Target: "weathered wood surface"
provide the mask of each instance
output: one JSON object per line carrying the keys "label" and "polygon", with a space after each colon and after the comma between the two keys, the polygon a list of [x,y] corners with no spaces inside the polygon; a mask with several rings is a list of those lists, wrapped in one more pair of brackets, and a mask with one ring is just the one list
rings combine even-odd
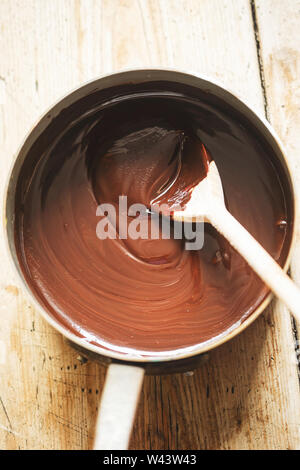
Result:
{"label": "weathered wood surface", "polygon": [[[260,46],[260,59],[264,84],[265,107],[268,117],[284,144],[290,164],[293,169],[293,175],[297,192],[298,212],[300,217],[300,88],[300,37],[299,33],[300,23],[300,0],[294,0],[283,1],[278,9],[279,3],[272,0],[257,0],[256,5],[257,29],[257,36]],[[298,224],[296,245],[291,265],[293,276],[300,286],[300,225]],[[275,2],[277,7],[273,7]]]}
{"label": "weathered wood surface", "polygon": [[[286,144],[296,177],[300,180],[299,107],[300,4],[298,0],[223,0],[20,0],[0,0],[0,180],[2,197],[7,170],[20,143],[40,114],[62,95],[84,81],[121,68],[156,66],[180,68],[210,75],[220,80],[261,113],[265,111]],[[211,353],[208,361],[192,375],[178,375],[146,378],[131,443],[133,449],[293,449],[300,447],[300,400],[294,337],[290,317],[282,306],[275,301],[271,307],[240,336]],[[9,267],[2,236],[0,240],[0,314],[0,449],[86,449],[91,447],[97,409],[105,374],[104,367],[91,362],[83,363],[77,359],[78,353],[64,343],[63,338],[44,322],[25,299]],[[300,264],[294,256],[293,271],[297,277]]]}

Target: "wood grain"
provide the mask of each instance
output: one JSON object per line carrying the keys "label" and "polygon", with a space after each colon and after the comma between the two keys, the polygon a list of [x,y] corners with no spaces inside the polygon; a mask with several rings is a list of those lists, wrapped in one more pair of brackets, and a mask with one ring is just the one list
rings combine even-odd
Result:
{"label": "wood grain", "polygon": [[[52,0],[0,0],[0,168],[1,198],[8,168],[22,139],[42,112],[61,96],[84,81],[124,67],[176,67],[210,75],[220,80],[263,114],[266,96],[270,115],[279,132],[287,132],[283,137],[290,149],[291,159],[296,162],[295,154],[299,144],[297,129],[298,116],[293,97],[284,86],[287,74],[292,76],[292,83],[297,87],[298,65],[285,49],[284,62],[278,62],[277,47],[296,48],[289,39],[297,40],[297,25],[292,16],[285,15],[285,28],[281,23],[283,4],[289,3],[290,10],[298,9],[299,1],[265,0],[258,2],[257,12],[265,77],[265,97],[262,89],[253,19],[253,4],[247,0]],[[131,443],[131,449],[294,449],[299,447],[299,389],[296,360],[290,316],[277,301],[274,305],[240,336],[212,352],[208,362],[192,374],[157,377],[146,377]],[[70,346],[37,315],[20,290],[10,270],[2,237],[0,241],[1,270],[0,275],[0,449],[91,449],[97,409],[105,374],[104,368],[92,362],[84,362]],[[285,112],[289,118],[288,132]]]}
{"label": "wood grain", "polygon": [[[256,1],[257,31],[260,48],[260,54],[262,70],[265,82],[265,98],[268,117],[284,143],[289,161],[293,171],[295,187],[297,191],[298,210],[300,206],[300,87],[300,37],[299,33],[300,17],[300,0],[287,0],[283,3],[278,0],[272,0],[262,1]],[[293,276],[300,286],[300,221],[298,221],[297,230],[296,244],[291,266]]]}

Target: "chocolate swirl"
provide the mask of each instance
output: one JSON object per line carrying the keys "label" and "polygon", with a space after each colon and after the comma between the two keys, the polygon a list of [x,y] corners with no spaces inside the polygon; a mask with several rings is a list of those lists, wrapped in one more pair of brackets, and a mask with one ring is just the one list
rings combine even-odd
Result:
{"label": "chocolate swirl", "polygon": [[[119,211],[119,195],[127,196],[127,204],[141,203],[148,207],[171,184],[173,196],[184,202],[189,188],[198,182],[203,172],[202,150],[204,145],[217,163],[222,180],[228,209],[280,263],[284,263],[290,238],[290,209],[281,182],[284,177],[266,146],[251,129],[246,127],[227,111],[181,94],[166,96],[162,93],[142,93],[129,96],[130,86],[126,95],[107,104],[96,106],[94,111],[57,129],[52,139],[43,136],[42,149],[33,167],[27,169],[27,183],[16,201],[16,239],[18,254],[27,282],[44,307],[57,319],[75,333],[94,343],[116,351],[133,351],[142,355],[192,347],[222,335],[253,312],[267,294],[267,289],[245,262],[211,226],[205,225],[205,246],[199,251],[186,251],[183,239],[164,239],[161,218],[157,219],[159,239],[99,239],[95,233],[100,218],[95,214],[99,203],[110,203]],[[121,211],[129,224],[134,219]],[[152,214],[145,212],[144,216],[149,222]],[[287,221],[287,225],[278,224],[278,219]]]}

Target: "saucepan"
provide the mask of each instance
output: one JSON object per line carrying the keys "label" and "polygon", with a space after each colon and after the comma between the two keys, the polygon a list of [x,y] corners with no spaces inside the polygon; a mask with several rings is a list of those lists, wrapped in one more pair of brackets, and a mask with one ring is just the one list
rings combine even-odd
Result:
{"label": "saucepan", "polygon": [[[32,156],[32,149],[43,143],[43,139],[54,139],[52,122],[59,122],[63,126],[66,119],[75,119],[76,111],[72,112],[74,103],[82,102],[82,112],[87,113],[97,99],[113,99],[122,92],[122,86],[131,87],[133,92],[139,87],[155,84],[162,90],[170,84],[178,84],[190,87],[209,97],[212,103],[223,102],[230,109],[247,120],[264,141],[272,153],[284,176],[284,190],[291,203],[290,224],[295,228],[295,198],[291,170],[280,140],[267,121],[251,109],[232,93],[214,81],[205,77],[173,70],[140,69],[122,72],[105,76],[84,85],[67,95],[51,108],[40,120],[27,137],[15,158],[10,172],[5,195],[5,235],[11,260],[20,282],[36,309],[50,325],[60,332],[73,346],[92,358],[107,365],[107,372],[96,429],[94,449],[127,449],[144,374],[160,374],[192,370],[201,363],[204,353],[224,343],[243,331],[248,326],[264,311],[271,299],[271,293],[267,294],[248,317],[237,324],[223,335],[218,336],[214,340],[197,345],[193,348],[183,349],[146,357],[129,352],[125,353],[111,350],[85,338],[70,329],[56,318],[44,307],[26,279],[17,253],[15,231],[16,209],[16,193],[25,185],[23,169],[26,163],[28,180],[28,170]],[[283,265],[284,271],[288,269],[295,231],[292,227]],[[71,110],[68,114],[65,110]],[[32,162],[32,173],[34,167]]]}

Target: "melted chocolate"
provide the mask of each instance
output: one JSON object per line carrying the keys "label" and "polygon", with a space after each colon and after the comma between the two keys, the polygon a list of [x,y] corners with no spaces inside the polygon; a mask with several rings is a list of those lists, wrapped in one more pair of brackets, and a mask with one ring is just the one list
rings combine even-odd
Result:
{"label": "melted chocolate", "polygon": [[[20,179],[16,202],[16,242],[19,258],[26,280],[44,308],[70,330],[92,342],[117,351],[133,350],[140,354],[185,348],[211,340],[227,331],[251,314],[267,295],[268,290],[247,264],[210,225],[205,225],[205,244],[200,251],[185,251],[184,240],[162,239],[161,218],[158,222],[159,239],[98,239],[95,230],[100,219],[95,213],[99,203],[111,203],[118,209],[120,195],[127,196],[128,204],[141,203],[148,207],[169,187],[173,198],[184,202],[188,196],[188,190],[202,178],[206,171],[203,165],[203,144],[216,162],[221,176],[228,209],[283,266],[291,237],[291,204],[284,173],[261,136],[226,107],[183,93],[183,88],[168,94],[159,88],[169,88],[165,84],[152,91],[143,89],[132,95],[130,84],[117,94],[117,98],[105,103],[103,98],[81,100],[54,120],[31,151]],[[151,214],[145,212],[144,217],[150,221]]]}

